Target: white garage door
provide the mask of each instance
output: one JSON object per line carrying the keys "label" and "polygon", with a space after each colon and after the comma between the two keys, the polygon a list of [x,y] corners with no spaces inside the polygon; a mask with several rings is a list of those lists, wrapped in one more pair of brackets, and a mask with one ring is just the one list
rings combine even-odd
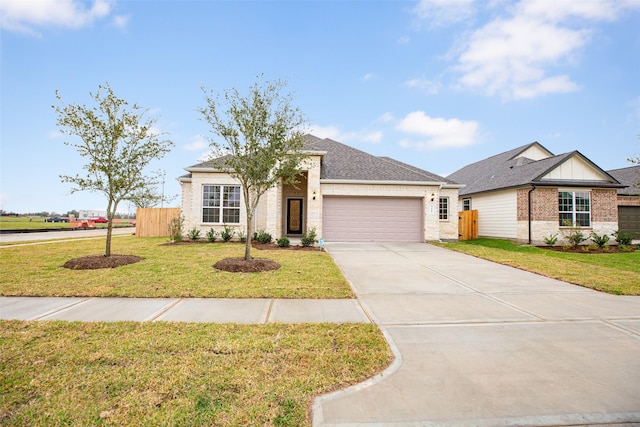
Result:
{"label": "white garage door", "polygon": [[414,198],[342,197],[323,197],[323,238],[329,242],[389,241],[414,242],[423,242],[423,218],[422,199]]}

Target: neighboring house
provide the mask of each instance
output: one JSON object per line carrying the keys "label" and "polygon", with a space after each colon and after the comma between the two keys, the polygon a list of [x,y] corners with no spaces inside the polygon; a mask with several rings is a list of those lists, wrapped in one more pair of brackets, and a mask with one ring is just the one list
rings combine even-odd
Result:
{"label": "neighboring house", "polygon": [[577,224],[587,234],[591,231],[601,234],[610,234],[618,228],[617,190],[625,186],[577,151],[555,155],[538,143],[534,142],[463,167],[447,177],[466,186],[460,190],[459,209],[464,210],[478,210],[478,235],[484,237],[505,238],[527,243],[542,244],[545,238],[557,233],[562,241],[562,231],[567,229],[569,224]]}
{"label": "neighboring house", "polygon": [[[386,157],[377,157],[335,141],[307,135],[305,149],[309,156],[301,167],[297,185],[281,185],[271,189],[262,196],[255,215],[255,229],[267,231],[276,239],[282,236],[300,236],[312,227],[316,229],[318,237],[328,241],[405,241],[420,242],[432,240],[458,240],[456,206],[460,186],[448,179]],[[182,189],[182,213],[185,219],[184,225],[187,230],[193,227],[206,231],[212,228],[219,231],[224,224],[243,231],[246,220],[242,191],[237,181],[219,168],[215,160],[187,167],[188,174],[179,178]]]}
{"label": "neighboring house", "polygon": [[640,166],[631,166],[633,167],[622,168],[608,171],[608,173],[622,184],[628,187],[619,189],[617,193],[619,228],[622,231],[635,234],[638,239],[640,236]]}

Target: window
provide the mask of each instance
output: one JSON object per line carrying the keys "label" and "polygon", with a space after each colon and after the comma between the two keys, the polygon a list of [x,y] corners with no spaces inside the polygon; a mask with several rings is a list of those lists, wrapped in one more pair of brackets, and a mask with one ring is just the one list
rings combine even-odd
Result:
{"label": "window", "polygon": [[442,220],[447,220],[448,218],[449,202],[449,198],[447,197],[440,197],[439,200],[439,219]]}
{"label": "window", "polygon": [[471,210],[471,199],[469,198],[464,198],[462,201],[462,209],[463,211],[467,211]]}
{"label": "window", "polygon": [[210,223],[236,224],[240,222],[240,186],[203,185],[203,205],[202,222]]}
{"label": "window", "polygon": [[559,226],[573,226],[590,227],[590,192],[559,191]]}

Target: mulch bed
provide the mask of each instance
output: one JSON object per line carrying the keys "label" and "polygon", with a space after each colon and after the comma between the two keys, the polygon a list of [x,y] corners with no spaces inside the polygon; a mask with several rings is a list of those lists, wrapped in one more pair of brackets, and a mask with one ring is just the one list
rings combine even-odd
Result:
{"label": "mulch bed", "polygon": [[[110,268],[114,268],[139,262],[145,258],[132,255],[112,255],[108,257],[101,255],[70,259],[62,267],[74,270],[90,270]],[[247,261],[243,258],[227,258],[215,263],[214,268],[224,271],[231,272],[256,272],[271,271],[279,269],[280,265],[274,261],[268,259],[256,258]],[[258,242],[252,242],[252,247],[259,250],[293,250],[316,251],[323,251],[323,248],[315,246],[307,247],[295,245],[287,247],[280,247],[274,243],[263,244]],[[208,244],[209,242],[205,240],[185,240],[178,242],[173,242],[162,244],[165,245],[177,245]],[[241,244],[238,242],[230,242],[233,244]]]}
{"label": "mulch bed", "polygon": [[[316,246],[309,246],[307,247],[299,245],[292,245],[288,247],[281,247],[274,243],[263,244],[256,241],[252,241],[252,247],[259,250],[292,250],[315,251],[324,251],[324,249],[320,247]],[[207,244],[211,243],[206,240],[199,239],[195,241],[189,240],[184,240],[177,242],[170,242],[162,244],[162,246],[184,245],[199,244]],[[244,245],[244,242],[226,242],[232,244],[240,244]],[[214,243],[222,243],[219,239]]]}
{"label": "mulch bed", "polygon": [[217,262],[214,266],[216,269],[229,272],[242,272],[249,273],[269,271],[280,269],[280,265],[275,261],[268,259],[257,258],[246,260],[243,258],[227,258]]}
{"label": "mulch bed", "polygon": [[624,253],[633,252],[634,250],[629,247],[624,250],[615,245],[608,246],[605,248],[593,247],[584,245],[580,245],[576,247],[550,246],[538,246],[538,248],[542,249],[568,253],[595,254],[607,254]]}
{"label": "mulch bed", "polygon": [[103,255],[89,256],[72,259],[63,264],[63,268],[68,268],[74,270],[91,270],[109,268],[114,268],[139,262],[145,258],[132,255],[112,255],[108,257]]}

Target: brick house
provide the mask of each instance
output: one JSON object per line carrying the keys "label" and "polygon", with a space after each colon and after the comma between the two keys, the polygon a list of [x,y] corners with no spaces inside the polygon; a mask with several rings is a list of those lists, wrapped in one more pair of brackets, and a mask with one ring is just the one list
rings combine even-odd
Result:
{"label": "brick house", "polygon": [[[276,238],[283,236],[298,237],[311,227],[316,229],[317,235],[327,241],[399,241],[422,242],[432,240],[456,240],[458,236],[456,207],[460,185],[448,179],[387,157],[377,157],[335,141],[307,135],[305,149],[309,157],[300,167],[297,185],[280,185],[269,190],[261,198],[255,216],[255,230],[264,230]],[[182,191],[181,208],[187,230],[194,227],[204,232],[210,229],[219,230],[225,225],[241,231],[246,223],[242,193],[238,182],[216,164],[215,160],[184,168],[189,173],[179,178]]]}
{"label": "brick house", "polygon": [[618,189],[617,195],[619,230],[634,234],[636,239],[640,238],[640,165],[607,171],[613,177],[627,187]]}
{"label": "brick house", "polygon": [[617,190],[625,186],[578,151],[555,155],[536,141],[464,167],[447,177],[466,186],[459,191],[459,210],[478,210],[478,234],[482,237],[506,238],[525,243],[542,244],[545,237],[558,233],[561,241],[562,231],[567,229],[569,224],[577,224],[587,234],[591,231],[601,234],[610,234],[618,228]]}

